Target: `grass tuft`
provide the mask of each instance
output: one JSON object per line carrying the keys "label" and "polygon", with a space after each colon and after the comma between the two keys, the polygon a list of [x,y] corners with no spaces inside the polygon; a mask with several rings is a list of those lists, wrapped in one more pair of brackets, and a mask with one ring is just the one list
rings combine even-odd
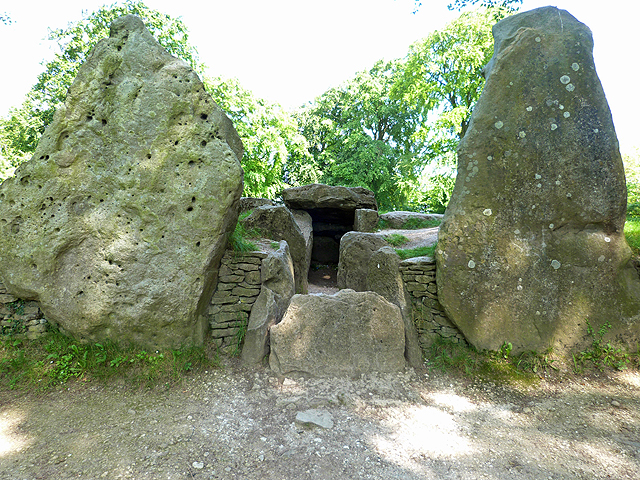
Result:
{"label": "grass tuft", "polygon": [[423,256],[428,256],[433,257],[436,245],[431,245],[433,246],[428,246],[418,247],[411,249],[400,249],[396,248],[395,250],[402,260],[410,258],[418,257]]}
{"label": "grass tuft", "polygon": [[138,348],[122,348],[110,342],[82,344],[54,329],[41,338],[34,340],[17,339],[11,335],[0,335],[0,389],[16,389],[30,391],[42,391],[73,381],[93,381],[106,382],[112,380],[120,380],[133,387],[152,388],[161,385],[168,387],[178,384],[191,373],[219,367],[218,351],[211,344],[204,347],[189,347],[151,352]]}

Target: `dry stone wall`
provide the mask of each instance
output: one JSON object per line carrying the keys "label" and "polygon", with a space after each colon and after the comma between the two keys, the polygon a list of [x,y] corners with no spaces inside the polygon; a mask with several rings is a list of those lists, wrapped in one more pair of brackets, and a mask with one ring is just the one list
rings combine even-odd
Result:
{"label": "dry stone wall", "polygon": [[425,349],[438,337],[446,338],[456,343],[465,343],[464,337],[455,325],[448,319],[444,310],[438,300],[436,278],[436,266],[435,259],[428,257],[416,257],[405,260],[400,263],[400,270],[406,287],[410,294],[413,308],[414,321],[417,329],[421,348]]}
{"label": "dry stone wall", "polygon": [[234,353],[247,326],[250,312],[260,292],[261,282],[261,269],[262,261],[267,257],[267,253],[261,251],[243,252],[235,252],[228,249],[222,258],[217,286],[212,298],[208,311],[209,323],[211,330],[211,335],[218,347],[229,353]]}
{"label": "dry stone wall", "polygon": [[8,293],[3,283],[0,282],[0,332],[5,335],[12,335],[18,337],[25,337],[30,339],[34,339],[44,334],[48,331],[48,323],[39,307],[38,303],[33,301],[23,301]]}

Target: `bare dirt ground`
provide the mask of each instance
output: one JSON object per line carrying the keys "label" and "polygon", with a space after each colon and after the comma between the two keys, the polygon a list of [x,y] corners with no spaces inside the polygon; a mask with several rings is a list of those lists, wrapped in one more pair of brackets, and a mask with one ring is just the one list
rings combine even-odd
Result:
{"label": "bare dirt ground", "polygon": [[[369,375],[356,379],[278,380],[265,371],[243,370],[234,359],[227,359],[224,368],[190,377],[181,388],[132,391],[124,387],[77,384],[39,396],[0,392],[0,479],[11,479],[285,479],[640,479],[640,373],[623,373],[545,381],[534,387],[515,389],[435,371],[389,375]],[[296,421],[297,413],[311,409],[318,410],[332,421],[326,428]]]}

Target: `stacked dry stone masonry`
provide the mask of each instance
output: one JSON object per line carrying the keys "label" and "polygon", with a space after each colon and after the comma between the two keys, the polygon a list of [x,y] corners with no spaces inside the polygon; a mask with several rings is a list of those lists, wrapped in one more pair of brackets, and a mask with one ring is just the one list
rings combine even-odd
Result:
{"label": "stacked dry stone masonry", "polygon": [[261,251],[243,252],[235,252],[228,249],[222,258],[217,287],[208,310],[211,335],[218,347],[233,352],[235,348],[239,346],[242,334],[246,329],[250,312],[260,292],[261,280],[261,261],[267,257],[267,253]]}
{"label": "stacked dry stone masonry", "polygon": [[44,334],[48,329],[48,322],[44,317],[37,303],[33,301],[23,301],[8,293],[4,285],[0,281],[0,333],[18,336],[25,336],[30,339],[34,339]]}
{"label": "stacked dry stone masonry", "polygon": [[447,317],[443,308],[438,301],[436,279],[436,264],[433,258],[427,256],[411,258],[400,262],[400,270],[405,284],[411,296],[414,316],[414,322],[418,331],[421,349],[427,348],[433,341],[437,337],[447,338],[457,343],[465,343],[464,338],[460,332]]}

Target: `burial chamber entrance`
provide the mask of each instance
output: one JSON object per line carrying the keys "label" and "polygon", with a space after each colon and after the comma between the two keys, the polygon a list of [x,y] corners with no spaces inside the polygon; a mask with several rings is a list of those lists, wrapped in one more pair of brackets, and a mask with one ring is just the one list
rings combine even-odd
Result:
{"label": "burial chamber entrance", "polygon": [[377,210],[377,203],[373,194],[370,190],[360,187],[352,187],[332,186],[320,184],[312,184],[284,190],[282,194],[284,203],[290,210],[303,210],[311,216],[313,233],[313,244],[311,256],[311,265],[309,273],[309,284],[318,284],[337,287],[337,269],[339,261],[340,240],[344,234],[355,229],[356,210],[361,209]]}

